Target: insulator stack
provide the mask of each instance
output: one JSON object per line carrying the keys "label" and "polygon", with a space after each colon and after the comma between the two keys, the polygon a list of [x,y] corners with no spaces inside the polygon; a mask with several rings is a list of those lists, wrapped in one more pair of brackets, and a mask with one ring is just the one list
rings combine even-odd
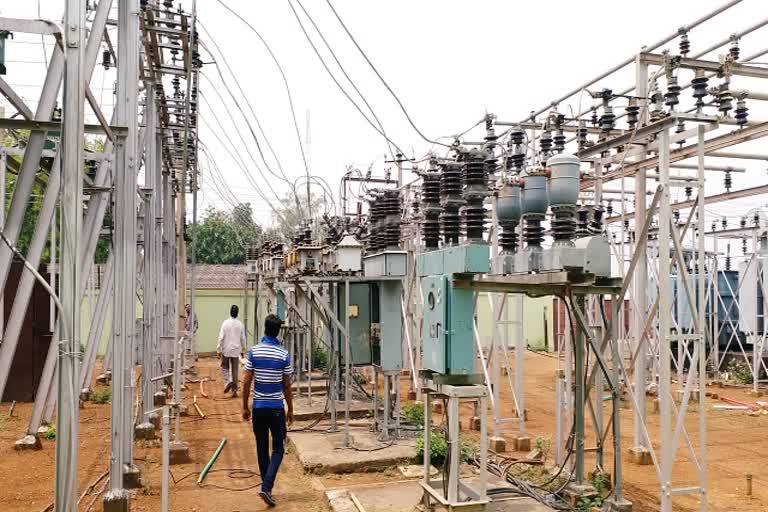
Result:
{"label": "insulator stack", "polygon": [[579,150],[585,148],[588,142],[588,130],[584,121],[579,121],[577,132],[577,138]]}
{"label": "insulator stack", "polygon": [[511,129],[509,141],[509,147],[512,151],[509,157],[509,162],[514,169],[519,171],[523,168],[525,161],[525,157],[526,153],[523,144],[525,136],[525,132],[521,128],[516,126]]}
{"label": "insulator stack", "polygon": [[543,157],[549,156],[551,152],[553,140],[550,130],[544,130],[540,138],[540,151]]}
{"label": "insulator stack", "polygon": [[574,217],[575,209],[573,206],[550,206],[553,215],[551,222],[551,230],[554,241],[570,241],[575,237],[576,231],[576,222]]}
{"label": "insulator stack", "polygon": [[554,137],[553,137],[555,152],[559,154],[563,152],[565,148],[565,144],[566,138],[563,131],[559,128],[555,133]]}
{"label": "insulator stack", "polygon": [[[685,131],[686,127],[685,123],[683,119],[678,119],[675,131],[675,133],[682,133]],[[678,140],[678,144],[681,146],[686,142],[685,139],[680,139],[682,140]]]}
{"label": "insulator stack", "polygon": [[384,222],[383,237],[381,241],[382,245],[381,249],[394,249],[399,248],[400,244],[401,226],[401,200],[399,191],[395,189],[386,189],[380,200],[382,204],[382,212],[384,216]]}
{"label": "insulator stack", "polygon": [[484,153],[473,149],[467,156],[463,174],[463,196],[465,203],[463,210],[465,222],[467,240],[471,242],[483,241],[486,212],[484,206],[484,201],[488,194],[487,180],[485,171],[486,167]]}
{"label": "insulator stack", "polygon": [[486,153],[484,161],[486,175],[489,185],[495,183],[495,176],[498,167],[495,153],[496,141],[498,138],[493,127],[491,117],[486,122],[486,129],[487,131],[485,139],[486,143]]}
{"label": "insulator stack", "polygon": [[684,189],[684,194],[685,192],[686,199],[690,200],[692,195],[692,188],[690,185],[686,185]]}
{"label": "insulator stack", "polygon": [[746,217],[742,217],[740,220],[740,226],[742,229],[746,227],[747,221]]}
{"label": "insulator stack", "polygon": [[599,118],[596,109],[593,109],[591,115],[590,121],[593,126],[593,127],[597,127],[599,124]]}
{"label": "insulator stack", "polygon": [[708,79],[705,75],[701,75],[693,78],[691,83],[693,91],[692,94],[696,100],[696,104],[697,108],[701,109],[704,105],[703,98],[707,96],[708,93],[707,88],[708,83]]}
{"label": "insulator stack", "polygon": [[747,242],[746,238],[742,238],[742,251],[745,256],[747,253]]}
{"label": "insulator stack", "polygon": [[577,226],[576,233],[577,237],[588,236],[589,234],[589,209],[582,205],[577,211]]}
{"label": "insulator stack", "polygon": [[543,216],[539,216],[527,215],[525,218],[525,224],[523,230],[523,235],[528,248],[541,247],[541,243],[543,242],[545,230],[541,223],[543,219]]}
{"label": "insulator stack", "polygon": [[606,211],[609,216],[612,215],[613,211],[613,207],[612,202],[611,200],[608,200],[607,204]]}
{"label": "insulator stack", "polygon": [[602,207],[598,205],[593,209],[592,214],[591,221],[589,227],[590,233],[594,234],[598,234],[602,233],[603,229],[603,217],[604,211]]}
{"label": "insulator stack", "polygon": [[633,130],[637,124],[639,118],[639,114],[640,108],[636,98],[631,98],[628,105],[625,110],[627,121],[628,129]]}
{"label": "insulator stack", "polygon": [[441,232],[444,244],[458,244],[460,232],[460,222],[459,209],[463,205],[462,192],[462,165],[456,162],[451,162],[442,166],[442,171],[440,185],[440,203],[442,207],[442,211],[439,216]]}
{"label": "insulator stack", "polygon": [[731,172],[730,170],[726,170],[724,174],[724,186],[726,190],[726,192],[730,192],[732,185],[732,179]]}
{"label": "insulator stack", "polygon": [[379,251],[383,246],[383,234],[382,232],[384,216],[382,210],[382,206],[379,200],[378,191],[374,191],[374,196],[369,199],[368,235],[366,241],[366,251],[372,253]]}
{"label": "insulator stack", "polygon": [[733,103],[733,97],[729,89],[724,89],[718,93],[717,97],[718,105],[718,109],[721,114],[727,117],[729,113],[733,108],[732,101]]}
{"label": "insulator stack", "polygon": [[725,270],[727,271],[731,270],[731,262],[730,247],[730,243],[728,243],[727,246],[726,256],[725,263]]}
{"label": "insulator stack", "polygon": [[726,217],[723,217],[721,221],[722,228],[725,229],[727,228],[728,222]]}
{"label": "insulator stack", "polygon": [[679,45],[679,51],[681,56],[686,57],[690,51],[690,42],[687,33],[683,33],[680,38]]}
{"label": "insulator stack", "polygon": [[679,98],[681,87],[678,82],[677,77],[672,76],[668,78],[667,92],[664,96],[664,102],[671,110],[675,110],[675,106],[679,104]]}
{"label": "insulator stack", "polygon": [[422,197],[424,216],[422,227],[424,244],[427,250],[433,249],[437,249],[439,244],[440,230],[439,220],[441,211],[440,200],[440,174],[433,170],[428,172],[423,176]]}
{"label": "insulator stack", "polygon": [[680,218],[680,214],[679,210],[675,210],[672,212],[674,221],[675,224],[679,224]]}
{"label": "insulator stack", "polygon": [[753,223],[755,227],[759,227],[760,223],[760,218],[759,213],[755,212],[753,215]]}
{"label": "insulator stack", "polygon": [[607,104],[603,107],[603,113],[600,119],[600,128],[603,133],[608,133],[613,130],[615,126],[615,121],[616,117],[614,113],[611,105]]}
{"label": "insulator stack", "polygon": [[731,45],[729,49],[729,55],[734,61],[738,61],[740,56],[739,40],[737,39],[733,39],[731,43]]}
{"label": "insulator stack", "polygon": [[499,234],[499,241],[503,252],[510,254],[515,253],[518,247],[518,228],[522,212],[522,198],[521,189],[518,185],[505,184],[499,192],[496,202],[496,213],[501,230]]}
{"label": "insulator stack", "polygon": [[737,101],[735,113],[735,118],[738,126],[743,128],[746,125],[748,116],[748,108],[746,107],[746,103],[744,99],[741,99]]}

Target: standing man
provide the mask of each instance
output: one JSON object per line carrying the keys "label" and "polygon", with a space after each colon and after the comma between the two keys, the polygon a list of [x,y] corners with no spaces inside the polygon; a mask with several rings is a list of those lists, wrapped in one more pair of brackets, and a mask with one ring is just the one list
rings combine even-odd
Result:
{"label": "standing man", "polygon": [[246,339],[245,329],[242,322],[237,319],[239,309],[237,305],[232,305],[230,309],[230,317],[223,322],[220,331],[218,339],[217,352],[220,357],[222,374],[226,383],[223,393],[233,391],[233,397],[237,397],[237,385],[238,379],[239,357],[245,353]]}
{"label": "standing man", "polygon": [[[281,345],[277,338],[283,321],[271,313],[265,318],[264,335],[259,344],[250,348],[246,362],[243,387],[242,416],[244,421],[251,419],[256,442],[259,467],[262,480],[262,487],[259,495],[268,506],[274,507],[276,503],[271,493],[284,453],[284,443],[287,435],[286,416],[288,425],[293,423],[293,411],[291,377],[293,372],[289,354]],[[249,405],[250,387],[253,381],[254,401]],[[272,454],[269,453],[269,441],[270,433],[272,438]],[[287,406],[287,416],[284,407],[284,399]]]}

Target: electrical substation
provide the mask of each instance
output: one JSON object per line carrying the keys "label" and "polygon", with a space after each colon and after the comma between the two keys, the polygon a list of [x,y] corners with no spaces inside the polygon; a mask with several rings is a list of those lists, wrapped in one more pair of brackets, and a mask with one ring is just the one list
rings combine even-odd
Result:
{"label": "electrical substation", "polygon": [[[221,64],[236,78],[207,25],[203,0],[57,0],[64,20],[5,17],[0,6],[0,510],[104,511],[260,510],[260,478],[250,425],[242,420],[237,372],[233,390],[221,391],[220,363],[197,323],[206,323],[209,308],[239,304],[246,349],[259,344],[268,314],[283,320],[279,339],[292,361],[292,424],[288,426],[286,455],[274,489],[279,509],[340,511],[762,511],[768,504],[765,457],[768,207],[767,20],[760,0],[723,0],[713,11],[690,7],[693,18],[656,41],[635,41],[638,51],[579,85],[566,74],[557,78],[569,90],[540,108],[518,94],[475,119],[464,133],[431,140],[420,131],[342,19],[344,8],[286,0],[312,48],[333,78],[301,19],[307,20],[352,82],[309,12],[328,7],[417,134],[429,144],[425,156],[404,150],[358,109],[391,150],[384,161],[363,170],[350,165],[339,180],[335,173],[310,174],[308,135],[301,150],[306,193],[297,179],[289,190],[279,230],[238,231],[234,257],[216,264],[199,262],[215,252],[204,247],[200,205],[207,184],[234,200],[229,177],[240,171],[214,167],[217,153],[244,148],[269,166],[264,151],[277,157],[248,100],[251,83],[223,79]],[[15,69],[14,52],[25,41],[52,51],[35,99],[13,84],[33,80]],[[234,138],[236,123],[222,125],[212,101],[227,92],[247,120],[247,105],[260,134],[248,124],[255,143],[254,155],[243,137],[227,146],[219,137]],[[257,31],[229,3],[213,0],[221,16],[232,16],[233,31]],[[738,9],[760,18],[745,27],[724,24],[723,19]],[[298,138],[302,145],[286,75],[263,37],[257,32],[283,77]],[[592,73],[598,48],[585,48],[582,67]],[[206,140],[207,110],[217,117],[216,139]],[[213,244],[227,250],[222,217]],[[220,92],[206,74],[219,73],[225,86]],[[313,206],[311,186],[324,197],[323,207]],[[21,495],[44,484],[36,502]],[[272,185],[249,175],[250,189]]]}

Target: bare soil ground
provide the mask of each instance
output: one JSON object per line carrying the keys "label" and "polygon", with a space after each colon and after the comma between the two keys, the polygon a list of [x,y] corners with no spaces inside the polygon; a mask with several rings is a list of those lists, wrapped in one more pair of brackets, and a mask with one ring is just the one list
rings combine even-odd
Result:
{"label": "bare soil ground", "polygon": [[[173,477],[178,483],[171,483],[171,511],[220,511],[245,512],[265,510],[254,489],[234,491],[258,485],[259,477],[224,471],[230,469],[256,470],[255,446],[250,427],[239,419],[239,400],[222,400],[220,380],[205,385],[210,399],[197,398],[207,418],[202,421],[192,413],[182,420],[182,436],[190,445],[191,464],[172,466]],[[707,423],[709,494],[709,511],[768,511],[768,416],[750,416],[742,411],[713,410],[709,401]],[[13,442],[22,435],[31,413],[32,404],[17,404],[14,417],[0,426],[0,508],[3,512],[42,511],[52,501],[55,442],[44,440],[42,451],[21,453],[13,450]],[[326,510],[321,488],[339,488],[403,479],[395,470],[382,473],[310,477],[304,474],[289,448],[274,492],[282,511],[309,512]],[[554,431],[554,375],[559,363],[557,359],[529,352],[526,357],[526,402],[529,436],[551,438]],[[107,469],[109,454],[109,405],[86,403],[81,411],[81,434],[79,472],[79,493]],[[633,411],[622,409],[622,444],[625,457],[625,489],[637,512],[658,511],[659,484],[654,466],[638,466],[627,462],[626,451],[633,443]],[[135,455],[146,485],[132,502],[132,511],[156,512],[160,511],[160,448],[137,445]],[[674,471],[674,487],[695,485],[695,468],[682,441]],[[227,436],[227,445],[204,487],[196,486],[197,475],[222,439]],[[199,377],[218,378],[217,361],[205,358],[199,362]],[[675,511],[693,511],[699,509],[696,497],[679,496],[675,500]],[[746,389],[712,388],[714,393],[753,402]],[[691,443],[698,446],[698,415],[689,412],[686,422]],[[649,414],[648,427],[655,449],[659,448],[659,414]],[[502,388],[502,415],[512,416],[513,400],[505,382]],[[753,474],[753,497],[745,497],[745,475]],[[514,425],[507,423],[501,432],[508,437],[517,432]],[[80,510],[84,512],[94,496],[88,495],[82,499]],[[186,392],[190,404],[192,394],[200,394],[195,383]],[[605,458],[607,469],[611,467],[612,454],[607,450]],[[464,418],[471,416],[471,405],[462,408]],[[101,510],[101,500],[97,497],[92,510]],[[403,377],[403,393],[409,389],[408,378]],[[9,404],[2,403],[0,413],[7,413]],[[588,459],[588,470],[594,466],[594,459]]]}

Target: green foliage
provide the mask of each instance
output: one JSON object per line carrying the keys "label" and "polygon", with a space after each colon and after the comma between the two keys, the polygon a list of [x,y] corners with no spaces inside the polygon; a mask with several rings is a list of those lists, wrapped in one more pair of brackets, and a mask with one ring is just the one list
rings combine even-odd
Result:
{"label": "green foliage", "polygon": [[367,377],[362,373],[353,373],[352,376],[354,381],[357,385],[362,386],[367,385],[368,381]]}
{"label": "green foliage", "polygon": [[731,380],[734,380],[743,384],[753,384],[753,377],[752,370],[746,362],[738,358],[734,357],[729,362],[726,367],[726,371],[729,375]]}
{"label": "green foliage", "polygon": [[55,440],[56,438],[56,426],[54,425],[48,425],[42,435],[47,440]]}
{"label": "green foliage", "polygon": [[607,491],[611,489],[611,483],[609,474],[598,471],[592,474],[590,480],[592,484],[600,495]]}
{"label": "green foliage", "polygon": [[407,422],[414,425],[421,426],[424,424],[424,407],[423,403],[419,402],[410,403],[406,404],[402,407],[403,416],[404,415]]}
{"label": "green foliage", "polygon": [[111,388],[107,386],[100,386],[90,392],[89,396],[89,400],[94,403],[102,404],[110,402],[111,397]]}
{"label": "green foliage", "polygon": [[320,345],[316,345],[313,349],[312,358],[312,366],[314,369],[325,370],[328,366],[328,354],[326,350]]}
{"label": "green foliage", "polygon": [[[192,239],[196,234],[196,259],[198,263],[209,264],[241,264],[245,262],[246,247],[257,244],[261,238],[262,232],[260,227],[254,222],[252,209],[250,203],[241,203],[229,212],[210,207],[205,211],[202,221],[198,223],[196,231],[191,225],[187,225],[187,238]],[[189,262],[192,256],[192,248],[190,244],[187,254]]]}
{"label": "green foliage", "polygon": [[576,505],[576,509],[579,510],[590,511],[593,507],[598,508],[602,507],[604,501],[602,497],[598,496],[595,497],[581,496],[578,501]]}
{"label": "green foliage", "polygon": [[535,441],[535,445],[537,449],[541,452],[542,456],[542,461],[546,462],[548,456],[551,450],[551,440],[547,438],[537,437]]}
{"label": "green foliage", "polygon": [[[436,466],[441,466],[445,463],[448,452],[448,445],[443,432],[432,430],[430,433],[430,463]],[[460,462],[467,462],[473,459],[477,450],[477,446],[472,441],[462,440],[460,447]],[[419,434],[416,440],[417,457],[424,457],[424,432]]]}

